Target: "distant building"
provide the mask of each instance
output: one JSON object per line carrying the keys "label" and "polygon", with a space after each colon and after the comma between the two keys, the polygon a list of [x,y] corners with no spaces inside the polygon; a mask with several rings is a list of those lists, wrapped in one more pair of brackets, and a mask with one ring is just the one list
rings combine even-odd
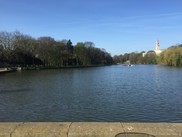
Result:
{"label": "distant building", "polygon": [[[157,54],[155,55],[161,55],[159,54],[163,52],[161,51],[164,51],[164,49],[160,49],[159,39],[158,41],[157,39],[156,44],[154,52]],[[148,53],[146,52],[145,52],[141,54],[143,55],[141,56],[146,57],[144,56]]]}
{"label": "distant building", "polygon": [[160,49],[160,47],[159,40],[156,41],[156,46],[154,52],[155,50],[156,55],[160,55],[161,52],[165,50]]}
{"label": "distant building", "polygon": [[148,52],[143,52],[142,55],[144,58],[145,56],[147,53]]}

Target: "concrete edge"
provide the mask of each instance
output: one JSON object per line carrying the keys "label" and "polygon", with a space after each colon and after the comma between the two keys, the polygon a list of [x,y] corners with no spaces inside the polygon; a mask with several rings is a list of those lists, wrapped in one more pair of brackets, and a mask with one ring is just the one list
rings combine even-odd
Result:
{"label": "concrete edge", "polygon": [[156,137],[182,137],[182,123],[133,123],[113,122],[0,122],[0,137],[102,137],[115,137],[117,134],[122,133],[143,133],[152,135]]}

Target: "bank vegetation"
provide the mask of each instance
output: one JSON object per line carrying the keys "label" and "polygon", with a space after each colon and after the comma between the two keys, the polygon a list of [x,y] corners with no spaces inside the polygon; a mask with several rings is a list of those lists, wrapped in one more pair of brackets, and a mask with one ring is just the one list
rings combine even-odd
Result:
{"label": "bank vegetation", "polygon": [[156,55],[154,51],[148,51],[145,55],[145,56],[142,54],[146,52],[143,51],[139,53],[137,52],[126,53],[122,55],[123,54],[119,55],[115,55],[113,58],[113,61],[117,64],[154,64],[158,63],[156,61]]}
{"label": "bank vegetation", "polygon": [[179,46],[173,46],[162,52],[158,58],[157,59],[158,64],[164,64],[169,66],[182,67],[182,45],[177,45]]}
{"label": "bank vegetation", "polygon": [[33,38],[32,36],[21,33],[17,31],[13,32],[8,32],[2,31],[4,32],[0,32],[0,65],[3,66],[19,66],[24,67],[29,66],[27,67],[33,66],[56,67],[80,66],[108,65],[113,63],[113,61],[111,55],[103,49],[97,48],[95,46],[93,42],[79,42],[75,45],[72,44],[71,40],[55,40],[54,38],[47,36],[45,36],[37,38]]}
{"label": "bank vegetation", "polygon": [[[126,53],[123,55],[115,55],[113,58],[114,62],[117,64],[123,64],[127,63],[134,64],[161,64],[170,66],[181,67],[182,65],[182,44],[177,44],[177,45],[169,47],[168,49],[164,50],[161,54],[157,55],[156,55],[155,51],[149,51],[146,53],[143,51],[139,53],[135,52],[130,53]],[[143,54],[144,53],[146,54]]]}

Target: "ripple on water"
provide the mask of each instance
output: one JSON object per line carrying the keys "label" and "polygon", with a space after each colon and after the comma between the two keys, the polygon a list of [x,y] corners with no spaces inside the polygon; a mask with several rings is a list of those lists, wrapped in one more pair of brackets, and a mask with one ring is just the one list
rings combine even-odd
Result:
{"label": "ripple on water", "polygon": [[182,86],[180,86],[182,81],[182,68],[171,68],[162,66],[148,65],[137,65],[134,67],[124,67],[119,65],[117,66],[99,67],[93,68],[75,69],[53,70],[32,71],[28,71],[6,74],[1,77],[0,88],[0,121],[106,121],[141,122],[182,122],[182,91]]}

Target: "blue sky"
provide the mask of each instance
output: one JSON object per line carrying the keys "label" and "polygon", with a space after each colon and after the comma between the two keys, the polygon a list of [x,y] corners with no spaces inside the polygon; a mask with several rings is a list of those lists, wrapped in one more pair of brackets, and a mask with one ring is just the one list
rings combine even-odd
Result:
{"label": "blue sky", "polygon": [[118,55],[123,53],[136,51],[138,52],[152,50],[155,48],[155,42],[158,38],[162,49],[175,44],[182,43],[182,0],[0,0],[0,31],[13,31],[18,30],[23,33],[28,34],[36,38],[40,36],[50,36],[58,40],[67,39],[71,39],[73,43],[89,41],[94,42],[96,47],[103,48],[112,55]]}

